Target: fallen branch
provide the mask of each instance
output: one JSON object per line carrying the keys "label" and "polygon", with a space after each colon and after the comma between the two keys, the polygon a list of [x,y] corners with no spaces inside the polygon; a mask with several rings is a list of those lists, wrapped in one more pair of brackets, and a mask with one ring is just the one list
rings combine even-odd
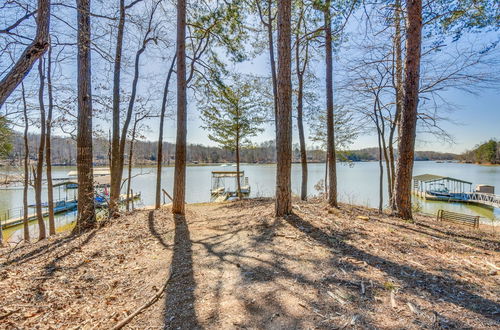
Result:
{"label": "fallen branch", "polygon": [[2,315],[0,315],[0,320],[4,319],[13,314],[19,311],[19,309],[15,309],[17,310],[13,310],[6,313]]}
{"label": "fallen branch", "polygon": [[161,298],[161,297],[164,293],[172,276],[172,268],[170,267],[168,275],[164,284],[156,294],[148,301],[143,305],[137,309],[126,318],[122,321],[117,324],[111,329],[116,330],[117,330],[122,328],[130,322],[133,318],[141,313],[146,309],[152,305]]}

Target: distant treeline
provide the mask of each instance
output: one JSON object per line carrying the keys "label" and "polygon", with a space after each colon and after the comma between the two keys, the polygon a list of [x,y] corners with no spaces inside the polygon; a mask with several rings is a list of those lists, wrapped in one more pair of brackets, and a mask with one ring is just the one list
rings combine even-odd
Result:
{"label": "distant treeline", "polygon": [[[377,161],[380,159],[378,157],[379,153],[378,148],[364,148],[366,149],[354,150],[346,151],[342,152],[342,157],[350,161]],[[432,151],[415,151],[415,161],[442,160],[456,160],[459,156],[457,154],[449,153],[444,153]]]}
{"label": "distant treeline", "polygon": [[[196,144],[192,144],[188,146],[187,162],[192,163],[222,163],[235,161],[234,152],[216,147]],[[76,142],[68,137],[52,136],[52,161],[54,165],[76,165]],[[241,150],[241,161],[245,163],[272,163],[276,162],[274,141],[267,141]],[[136,141],[134,149],[134,162],[139,165],[155,164],[157,157],[157,142],[145,141]],[[340,151],[338,159],[346,161],[378,161],[378,148],[366,148],[357,150]],[[94,153],[94,161],[96,165],[109,165],[109,141],[103,138],[95,138],[93,143]],[[7,161],[14,165],[21,164],[24,151],[22,135],[15,133],[12,138],[13,147]],[[458,155],[450,153],[442,153],[430,151],[416,151],[416,160],[453,160],[458,159]],[[36,163],[39,139],[39,135],[31,133],[28,137],[30,149],[29,158]],[[164,162],[167,165],[173,164],[175,151],[175,144],[163,142]],[[325,151],[318,149],[310,149],[308,153],[308,162],[325,162]],[[297,144],[293,149],[293,162],[300,162],[300,152]]]}
{"label": "distant treeline", "polygon": [[460,160],[464,162],[470,163],[487,164],[500,164],[500,142],[492,139],[484,143],[477,146],[472,150],[466,152],[460,156]]}

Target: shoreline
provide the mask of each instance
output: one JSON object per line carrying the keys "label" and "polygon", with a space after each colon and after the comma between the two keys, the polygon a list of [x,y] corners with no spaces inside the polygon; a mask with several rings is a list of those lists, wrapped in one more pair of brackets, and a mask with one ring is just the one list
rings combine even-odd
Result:
{"label": "shoreline", "polygon": [[[224,206],[238,203],[240,201],[225,201],[223,202],[204,202],[186,203],[186,208],[211,207],[215,205]],[[378,213],[378,209],[361,205],[344,203],[340,202],[339,204],[341,209],[349,209],[356,208],[356,209],[371,213]],[[492,220],[488,219],[493,224],[482,222],[479,223],[479,229],[496,233],[500,227],[500,220]],[[135,213],[146,211],[155,211],[155,204],[139,206],[127,213],[125,212],[119,217],[124,217],[132,215]],[[23,228],[23,223],[3,229],[3,233],[10,233],[9,237],[4,237],[4,241],[15,245],[18,242],[9,242],[12,235],[17,231]],[[76,219],[56,227],[56,233],[63,233],[73,228],[76,222]],[[435,221],[437,215],[423,212],[414,212],[414,218],[425,218],[429,221]],[[255,197],[244,199],[245,202],[274,201],[274,199],[269,197]],[[316,196],[308,200],[314,203],[323,201],[321,198]],[[292,202],[294,206],[304,203],[304,202],[295,197]],[[171,202],[164,204],[162,204],[159,210],[162,210],[171,207],[172,203]],[[389,209],[384,209],[381,216],[391,216],[391,213]],[[36,218],[28,222],[30,226],[37,226]],[[48,217],[43,217],[48,226]],[[457,224],[457,228],[465,228],[461,225]],[[484,217],[480,217],[480,219],[487,219]]]}
{"label": "shoreline", "polygon": [[323,200],[294,201],[294,216],[275,219],[273,201],[267,198],[215,204],[203,203],[189,205],[185,217],[173,217],[167,205],[158,211],[142,210],[112,220],[105,226],[76,235],[59,234],[49,239],[0,250],[0,273],[4,287],[16,289],[0,291],[2,321],[23,328],[75,327],[82,324],[88,328],[109,329],[124,320],[153,296],[160,295],[158,300],[131,321],[129,328],[204,328],[209,329],[258,328],[323,328],[327,318],[329,327],[340,328],[355,322],[355,328],[403,328],[412,325],[427,328],[436,327],[436,315],[449,328],[493,328],[499,324],[494,312],[497,305],[500,238],[490,232],[441,223],[419,216],[411,223],[364,208],[342,205],[341,209],[331,209]]}

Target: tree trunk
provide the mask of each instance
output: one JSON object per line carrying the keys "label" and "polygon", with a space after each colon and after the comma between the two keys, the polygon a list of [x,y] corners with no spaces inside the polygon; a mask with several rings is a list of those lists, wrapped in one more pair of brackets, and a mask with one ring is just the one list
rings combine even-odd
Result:
{"label": "tree trunk", "polygon": [[306,150],[305,137],[303,123],[303,86],[302,75],[299,81],[298,101],[297,110],[297,120],[299,135],[300,150],[301,168],[302,172],[301,185],[301,200],[305,201],[307,198],[308,172],[307,155]]}
{"label": "tree trunk", "polygon": [[43,58],[40,58],[38,69],[40,78],[39,94],[40,116],[40,123],[41,129],[40,136],[40,140],[38,152],[36,172],[35,183],[35,191],[36,211],[37,219],[39,227],[39,239],[41,240],[46,238],[46,234],[45,223],[43,218],[42,201],[42,186],[43,164],[44,156],[46,127],[45,118],[44,95],[45,76],[44,69],[45,71]]}
{"label": "tree trunk", "polygon": [[78,40],[77,75],[78,87],[78,108],[77,153],[78,183],[78,213],[76,226],[74,232],[81,232],[88,229],[94,228],[96,224],[94,200],[93,173],[92,138],[92,101],[91,78],[91,47],[90,42],[91,38],[90,19],[90,0],[77,0]]}
{"label": "tree trunk", "polygon": [[50,46],[48,53],[47,77],[48,89],[48,98],[49,102],[47,118],[46,127],[47,127],[46,138],[46,174],[48,194],[48,198],[49,230],[49,235],[55,235],[56,233],[55,227],[54,210],[53,186],[52,177],[51,152],[51,129],[52,125],[53,103],[53,90],[51,72],[52,74],[52,49]]}
{"label": "tree trunk", "polygon": [[128,173],[127,188],[127,192],[126,199],[127,197],[126,204],[126,211],[129,212],[130,210],[129,206],[129,202],[131,197],[130,193],[131,191],[131,179],[133,150],[134,141],[135,133],[135,124],[134,126],[132,136],[132,138],[130,142],[129,154],[128,165]]}
{"label": "tree trunk", "polygon": [[390,161],[388,153],[387,146],[385,140],[385,134],[383,130],[382,135],[382,149],[384,158],[386,165],[387,181],[387,185],[389,202],[389,204],[392,199],[392,192],[393,192],[391,188],[392,182],[393,174],[391,171]]}
{"label": "tree trunk", "polygon": [[114,64],[113,89],[112,129],[111,163],[110,165],[111,181],[109,207],[109,216],[112,217],[116,216],[118,209],[118,205],[121,185],[122,169],[120,169],[120,86],[121,64],[125,19],[125,0],[120,0],[119,5],[119,17],[115,55]]}
{"label": "tree trunk", "polygon": [[170,79],[172,75],[176,59],[177,54],[173,57],[167,76],[164,88],[160,120],[157,157],[157,165],[156,188],[156,192],[155,209],[159,209],[161,204],[161,180],[162,174],[163,152],[163,139],[164,121],[166,109]]}
{"label": "tree trunk", "polygon": [[394,137],[396,129],[399,125],[399,122],[403,105],[403,96],[402,85],[403,75],[402,58],[401,35],[401,19],[400,15],[401,11],[401,5],[400,0],[396,0],[395,5],[395,18],[394,16],[395,24],[394,50],[395,56],[395,79],[393,82],[396,98],[396,110],[393,123],[391,125],[388,144],[389,150],[390,167],[392,175],[391,178],[391,184],[389,188],[391,192],[390,203],[392,210],[395,211],[396,209],[393,196],[394,195],[395,173]]}
{"label": "tree trunk", "polygon": [[278,101],[277,100],[277,85],[276,68],[276,64],[274,52],[273,23],[272,12],[271,7],[272,9],[272,0],[268,0],[268,22],[267,27],[268,41],[269,55],[270,59],[271,71],[273,90],[273,94],[274,100],[273,100],[275,116],[275,128],[277,124]]}
{"label": "tree trunk", "polygon": [[236,136],[236,156],[237,176],[237,195],[240,200],[242,199],[241,190],[240,168],[240,154],[239,135],[239,127]]}
{"label": "tree trunk", "polygon": [[4,77],[0,82],[0,109],[10,95],[27,75],[38,58],[39,59],[45,52],[49,46],[50,5],[50,0],[38,0],[38,7],[36,20],[37,28],[34,40],[26,48],[12,68]]}
{"label": "tree trunk", "polygon": [[396,173],[394,199],[396,206],[396,215],[404,219],[412,219],[411,198],[411,187],[416,131],[418,100],[421,48],[422,16],[422,0],[408,0],[407,5],[408,21],[406,55],[405,71],[404,94],[404,104],[401,115],[398,150],[399,154]]}
{"label": "tree trunk", "polygon": [[[377,99],[375,99],[374,104],[374,120],[376,125],[377,131],[378,143],[379,153],[378,151],[379,175],[379,204],[378,209],[379,213],[382,213],[383,205],[383,173],[384,171],[382,161],[382,144],[381,139],[383,138],[382,136],[382,132],[380,127],[379,116],[377,112]],[[376,98],[378,97],[377,95]]]}
{"label": "tree trunk", "polygon": [[299,137],[300,150],[301,168],[302,172],[301,185],[301,200],[307,200],[308,168],[304,129],[303,122],[303,94],[304,78],[304,74],[308,59],[308,54],[306,48],[306,54],[304,60],[304,64],[301,68],[300,61],[300,24],[302,20],[302,15],[297,26],[295,54],[296,59],[296,69],[298,82],[297,107],[297,122]]}
{"label": "tree trunk", "polygon": [[380,125],[381,145],[382,151],[386,165],[387,179],[387,184],[389,203],[391,203],[392,197],[392,180],[393,174],[391,171],[390,161],[387,148],[385,137],[386,126],[384,116],[383,116],[380,103],[379,92],[377,92],[376,99],[376,104],[380,120]]}
{"label": "tree trunk", "polygon": [[[122,175],[124,166],[124,159],[126,140],[127,134],[131,119],[135,102],[137,92],[137,88],[139,76],[139,70],[140,58],[142,54],[145,50],[147,41],[145,41],[142,46],[137,52],[135,58],[134,75],[131,94],[124,124],[122,128],[119,150],[119,169],[117,172],[117,174],[119,185],[118,191],[120,191],[122,179]],[[128,210],[128,202],[127,204],[127,212]],[[135,126],[134,128],[134,135],[135,133]]]}
{"label": "tree trunk", "polygon": [[187,111],[186,89],[186,58],[185,47],[186,25],[186,0],[179,0],[177,3],[177,121],[176,144],[175,160],[174,179],[174,191],[172,213],[183,215],[185,212],[185,200],[186,160]]}
{"label": "tree trunk", "polygon": [[331,207],[338,207],[337,196],[336,158],[335,147],[333,97],[333,70],[332,47],[331,15],[330,10],[330,1],[326,1],[324,14],[325,28],[326,71],[326,95],[327,117],[327,154],[329,167],[328,168],[329,175],[328,190],[328,202]]}
{"label": "tree trunk", "polygon": [[277,95],[278,105],[276,135],[277,135],[276,146],[277,162],[276,185],[276,200],[275,213],[276,217],[282,217],[292,212],[291,196],[291,165],[292,137],[291,133],[292,127],[291,115],[292,111],[291,67],[291,1],[278,1],[278,56]]}
{"label": "tree trunk", "polygon": [[325,156],[325,164],[324,181],[324,193],[327,199],[328,195],[328,168],[329,170],[328,161],[328,153],[326,153]]}
{"label": "tree trunk", "polygon": [[25,126],[24,127],[23,139],[24,143],[24,174],[23,197],[23,220],[24,240],[28,243],[30,240],[29,226],[28,215],[28,199],[29,173],[29,154],[28,133],[29,125],[28,121],[27,108],[26,98],[24,84],[21,82],[22,88],[23,112]]}
{"label": "tree trunk", "polygon": [[382,160],[382,151],[381,140],[381,136],[380,132],[378,132],[378,136],[379,154],[379,204],[378,209],[379,213],[382,213],[383,205],[383,174],[384,172]]}

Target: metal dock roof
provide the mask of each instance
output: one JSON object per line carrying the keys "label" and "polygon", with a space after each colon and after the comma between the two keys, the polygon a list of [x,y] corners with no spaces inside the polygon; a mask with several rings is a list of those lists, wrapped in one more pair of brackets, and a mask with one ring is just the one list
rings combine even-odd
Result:
{"label": "metal dock roof", "polygon": [[437,175],[429,174],[421,174],[423,175],[418,175],[413,177],[413,180],[417,181],[426,182],[432,182],[442,180],[446,180],[459,182],[468,184],[472,184],[472,183],[467,181],[450,177]]}

